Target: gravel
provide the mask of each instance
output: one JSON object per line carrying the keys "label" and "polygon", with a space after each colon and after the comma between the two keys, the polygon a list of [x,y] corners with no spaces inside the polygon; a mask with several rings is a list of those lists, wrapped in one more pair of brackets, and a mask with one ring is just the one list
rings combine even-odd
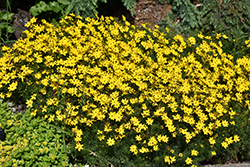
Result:
{"label": "gravel", "polygon": [[216,164],[212,165],[208,164],[209,165],[205,165],[202,167],[250,167],[250,161],[245,161],[247,162],[237,163],[232,163],[220,165],[221,164]]}

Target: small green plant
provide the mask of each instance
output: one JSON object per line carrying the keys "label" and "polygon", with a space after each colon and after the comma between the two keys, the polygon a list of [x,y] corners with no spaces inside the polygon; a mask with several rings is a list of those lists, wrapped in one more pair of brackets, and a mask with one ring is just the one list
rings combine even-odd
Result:
{"label": "small green plant", "polygon": [[[49,18],[48,22],[49,21],[54,23],[54,24],[61,18],[65,15],[64,8],[71,3],[67,0],[59,0],[57,1],[51,1],[47,3],[43,1],[41,1],[37,3],[28,10],[32,13],[32,14],[34,17],[38,17],[39,15],[40,19],[41,19],[45,17]],[[53,16],[55,17],[52,17]]]}
{"label": "small green plant", "polygon": [[47,124],[45,120],[40,118],[36,118],[31,115],[29,109],[22,117],[21,113],[14,115],[11,112],[6,103],[2,103],[2,100],[0,103],[0,126],[5,130],[6,136],[5,141],[0,141],[0,166],[10,167],[17,166],[54,166],[52,165],[61,166],[69,166],[69,159],[68,155],[70,152],[70,147],[71,146],[67,145],[65,150],[62,144],[64,139],[62,136],[63,130],[55,129],[48,124]]}
{"label": "small green plant", "polygon": [[1,57],[3,53],[1,48],[3,47],[1,46],[8,45],[9,47],[9,43],[15,41],[13,40],[9,40],[9,39],[13,32],[14,34],[14,30],[11,25],[12,17],[14,13],[9,12],[9,10],[11,10],[10,4],[8,0],[7,0],[6,7],[7,11],[0,11],[0,57]]}
{"label": "small green plant", "polygon": [[12,17],[14,14],[15,13],[11,13],[6,11],[0,11],[0,33],[1,43],[4,43],[6,38],[7,40],[10,36],[12,32],[13,34],[14,30],[11,25],[10,22],[12,21]]}

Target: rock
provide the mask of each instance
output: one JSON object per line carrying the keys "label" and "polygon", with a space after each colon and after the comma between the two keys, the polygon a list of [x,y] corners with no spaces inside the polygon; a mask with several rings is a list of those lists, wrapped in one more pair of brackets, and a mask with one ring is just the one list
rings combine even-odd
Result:
{"label": "rock", "polygon": [[7,102],[0,98],[0,103],[1,101],[7,103],[8,107],[13,114],[21,113],[23,116],[25,114],[27,109],[28,109],[27,105],[25,104],[14,105],[14,103],[12,102],[7,101]]}
{"label": "rock", "polygon": [[[27,30],[27,29],[24,25],[28,22],[29,22],[32,17],[32,14],[31,13],[24,10],[18,9],[17,8],[18,12],[19,13],[17,13],[12,16],[14,18],[13,25],[15,26],[12,26],[15,31],[14,32],[15,37],[18,39],[21,37],[22,31]],[[21,29],[18,29],[19,28]]]}
{"label": "rock", "polygon": [[9,107],[13,107],[14,105],[14,103],[12,102],[6,102]]}
{"label": "rock", "polygon": [[136,4],[134,15],[134,23],[140,26],[142,25],[140,24],[148,23],[150,24],[150,28],[154,29],[154,25],[158,25],[161,21],[161,18],[165,18],[167,13],[169,13],[170,10],[171,12],[171,6],[164,3],[161,4],[157,1],[159,0],[138,0],[138,1]]}

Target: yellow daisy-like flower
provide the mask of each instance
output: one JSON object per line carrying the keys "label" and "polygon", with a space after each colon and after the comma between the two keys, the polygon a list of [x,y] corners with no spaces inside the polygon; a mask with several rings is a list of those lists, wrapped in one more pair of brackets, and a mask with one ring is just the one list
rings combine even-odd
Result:
{"label": "yellow daisy-like flower", "polygon": [[185,159],[186,164],[191,164],[193,160],[191,158],[187,157],[186,161]]}
{"label": "yellow daisy-like flower", "polygon": [[152,125],[154,120],[152,118],[148,118],[146,121],[146,122],[148,125]]}
{"label": "yellow daisy-like flower", "polygon": [[221,144],[223,148],[224,146],[225,150],[228,146],[228,143],[227,142],[223,142]]}
{"label": "yellow daisy-like flower", "polygon": [[79,151],[81,151],[83,149],[83,145],[78,142],[79,143],[77,143],[75,148]]}
{"label": "yellow daisy-like flower", "polygon": [[198,151],[193,149],[191,152],[192,157],[193,156],[196,156],[200,153]]}
{"label": "yellow daisy-like flower", "polygon": [[27,100],[26,103],[28,107],[32,107],[33,103],[33,101],[31,100]]}
{"label": "yellow daisy-like flower", "polygon": [[130,151],[134,154],[136,155],[138,153],[137,146],[135,145],[131,145],[130,147]]}
{"label": "yellow daisy-like flower", "polygon": [[115,140],[110,138],[107,140],[108,147],[109,146],[111,146],[115,144]]}
{"label": "yellow daisy-like flower", "polygon": [[8,88],[9,91],[13,91],[17,88],[18,82],[14,82],[10,84]]}
{"label": "yellow daisy-like flower", "polygon": [[234,142],[236,142],[240,141],[240,139],[238,135],[234,135]]}

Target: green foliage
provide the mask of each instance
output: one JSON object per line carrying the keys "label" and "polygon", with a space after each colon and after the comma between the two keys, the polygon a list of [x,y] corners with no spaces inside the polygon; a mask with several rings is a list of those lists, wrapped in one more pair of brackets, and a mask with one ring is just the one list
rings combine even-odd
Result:
{"label": "green foliage", "polygon": [[1,48],[2,48],[3,45],[8,45],[8,47],[10,42],[14,42],[16,40],[9,40],[9,39],[13,33],[14,31],[14,30],[11,25],[13,24],[9,23],[12,21],[12,16],[15,14],[8,11],[12,9],[11,8],[10,4],[8,0],[6,0],[6,11],[0,11],[0,57],[1,57],[3,53]]}
{"label": "green foliage", "polygon": [[85,18],[86,17],[94,17],[95,12],[97,15],[98,13],[98,11],[96,10],[98,7],[98,2],[103,2],[107,3],[107,0],[91,0],[93,1],[86,0],[82,0],[74,1],[76,0],[71,0],[70,4],[66,7],[65,12],[66,13],[74,13],[75,15],[79,15]]}
{"label": "green foliage", "polygon": [[[40,13],[48,11],[52,11],[56,13],[57,13],[62,10],[64,6],[62,6],[68,4],[63,1],[58,1],[61,3],[55,2],[57,1],[49,2],[47,5],[44,1],[40,1],[40,2],[31,7],[29,11],[31,12],[33,16],[38,16]],[[67,0],[64,1],[68,2]]]}
{"label": "green foliage", "polygon": [[198,32],[198,31],[196,28],[195,31],[191,31],[190,28],[191,27],[183,26],[179,23],[174,22],[173,20],[175,20],[175,16],[173,12],[171,10],[166,16],[165,18],[162,18],[162,20],[159,24],[160,28],[159,28],[161,32],[166,32],[166,28],[169,29],[170,29],[170,36],[175,36],[177,34],[181,35],[185,38],[187,39],[188,37],[196,35]]}
{"label": "green foliage", "polygon": [[186,26],[188,28],[195,29],[193,28],[198,28],[200,20],[199,13],[199,12],[193,4],[188,0],[168,0],[168,3],[171,4],[172,8],[172,11],[175,11],[176,15],[180,17],[182,20],[181,19],[181,24]]}
{"label": "green foliage", "polygon": [[60,166],[69,166],[69,158],[67,154],[71,153],[70,152],[70,148],[68,144],[65,150],[62,144],[63,142],[62,131],[56,130],[49,125],[45,120],[40,118],[36,118],[31,115],[29,109],[22,117],[21,113],[14,115],[11,112],[6,103],[2,103],[2,100],[0,103],[0,126],[5,130],[6,136],[5,141],[0,141],[0,166],[10,167],[17,166],[38,166],[42,165],[53,166],[53,165]]}
{"label": "green foliage", "polygon": [[9,35],[14,32],[14,30],[11,26],[10,22],[12,21],[12,17],[14,14],[15,13],[11,13],[6,11],[0,11],[0,37],[1,41],[0,43],[4,42],[6,38],[10,37]]}
{"label": "green foliage", "polygon": [[[195,1],[202,5],[199,7],[197,7],[189,1],[183,0],[168,0],[168,2],[172,7],[173,13],[167,14],[165,19],[162,20],[161,26],[163,26],[163,29],[168,26],[172,29],[178,33],[184,34],[191,33],[196,29],[200,30],[198,31],[204,30],[204,33],[209,33],[210,36],[213,32],[226,34],[232,38],[237,39],[241,37],[246,33],[250,32],[250,1],[246,0],[228,0],[224,1],[214,0],[209,1],[203,0]],[[179,17],[180,22],[175,24],[178,24],[178,26],[171,26],[172,22],[174,21],[176,17]]]}
{"label": "green foliage", "polygon": [[203,4],[201,8],[201,16],[200,14],[201,20],[200,27],[204,29],[205,31],[209,31],[210,33],[214,31],[220,33],[218,32],[223,32],[229,36],[233,36],[235,39],[240,37],[246,33],[250,32],[250,1],[246,0],[234,0],[220,1],[214,0]]}
{"label": "green foliage", "polygon": [[126,8],[126,9],[130,11],[132,16],[134,15],[134,8],[136,4],[136,0],[122,0],[123,3]]}

